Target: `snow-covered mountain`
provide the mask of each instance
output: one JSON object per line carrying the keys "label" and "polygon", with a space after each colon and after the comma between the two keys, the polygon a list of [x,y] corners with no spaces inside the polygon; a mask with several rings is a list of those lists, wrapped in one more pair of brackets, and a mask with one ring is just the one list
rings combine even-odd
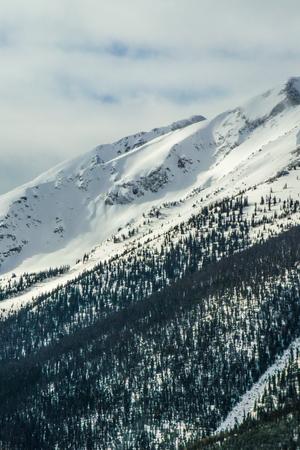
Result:
{"label": "snow-covered mountain", "polygon": [[190,216],[193,212],[192,206],[246,190],[252,190],[257,197],[270,190],[272,185],[284,196],[300,194],[298,176],[291,170],[300,163],[300,78],[291,78],[285,84],[256,97],[240,107],[225,112],[210,120],[197,116],[177,122],[169,126],[133,135],[112,144],[101,145],[81,157],[63,163],[32,181],[11,192],[0,197],[0,273],[4,274],[13,271],[37,270],[60,264],[73,264],[87,252],[100,246],[117,233],[139,223],[140,235],[144,232],[142,218],[158,207],[164,209],[159,227],[168,228],[182,216]]}
{"label": "snow-covered mountain", "polygon": [[[210,120],[197,116],[161,128],[127,137],[113,144],[102,145],[83,156],[59,165],[31,182],[0,198],[0,337],[1,341],[0,364],[0,448],[60,448],[62,442],[77,448],[141,449],[152,448],[165,450],[182,448],[200,438],[224,439],[217,434],[243,421],[246,414],[251,418],[269,411],[270,404],[278,414],[278,404],[290,407],[284,420],[294,424],[288,434],[297,439],[299,390],[293,381],[298,380],[300,296],[300,78],[292,78],[284,84]],[[265,394],[272,394],[271,404]]]}

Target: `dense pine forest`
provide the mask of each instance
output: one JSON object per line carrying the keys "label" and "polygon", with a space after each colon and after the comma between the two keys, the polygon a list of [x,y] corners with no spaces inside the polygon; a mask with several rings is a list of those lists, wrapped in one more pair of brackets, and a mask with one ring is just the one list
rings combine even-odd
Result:
{"label": "dense pine forest", "polygon": [[[269,216],[255,215],[249,221],[242,213],[247,206],[247,197],[241,196],[235,199],[227,199],[203,210],[168,233],[160,249],[149,245],[103,263],[73,281],[2,319],[0,325],[1,346],[0,389],[0,440],[2,449],[59,449],[76,448],[99,449],[175,449],[188,443],[211,435],[239,399],[299,334],[300,309],[299,296],[300,227],[295,227],[267,240],[263,233],[255,245],[251,240],[251,231],[272,221],[278,210],[272,211],[274,200],[255,207],[269,210]],[[299,202],[291,200],[283,204],[280,214],[287,216],[298,210]]]}

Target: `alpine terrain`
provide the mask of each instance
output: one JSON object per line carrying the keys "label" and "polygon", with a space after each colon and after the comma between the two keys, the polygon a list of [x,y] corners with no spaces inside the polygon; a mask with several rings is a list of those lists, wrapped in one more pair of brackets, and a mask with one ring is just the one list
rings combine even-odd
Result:
{"label": "alpine terrain", "polygon": [[41,449],[160,450],[195,449],[300,449],[300,78],[291,78],[285,83],[209,120],[199,115],[159,128],[126,137],[112,144],[100,145],[81,157],[63,163],[30,182],[0,197],[0,448],[4,450]]}

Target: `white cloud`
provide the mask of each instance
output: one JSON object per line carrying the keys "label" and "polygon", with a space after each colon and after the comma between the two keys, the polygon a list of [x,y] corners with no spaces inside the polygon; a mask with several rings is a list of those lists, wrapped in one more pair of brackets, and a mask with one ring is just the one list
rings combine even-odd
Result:
{"label": "white cloud", "polygon": [[262,1],[226,0],[109,0],[54,0],[50,1],[30,0],[2,0],[0,12],[0,168],[3,172],[0,179],[0,193],[30,178],[58,161],[88,150],[99,143],[116,139],[128,133],[157,126],[193,114],[211,116],[242,101],[248,97],[281,82],[298,72],[300,31],[298,25],[300,6],[298,0],[268,0]]}

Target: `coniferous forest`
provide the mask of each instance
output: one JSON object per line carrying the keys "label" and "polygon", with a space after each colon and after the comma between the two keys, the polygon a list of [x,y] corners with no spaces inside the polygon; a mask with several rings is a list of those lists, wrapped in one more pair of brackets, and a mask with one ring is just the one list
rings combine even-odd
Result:
{"label": "coniferous forest", "polygon": [[[244,393],[249,389],[284,350],[299,336],[300,308],[299,296],[300,284],[300,226],[251,242],[251,231],[271,221],[273,217],[245,219],[243,212],[248,199],[242,195],[235,199],[227,199],[201,211],[166,234],[160,250],[150,245],[138,248],[132,254],[118,255],[50,293],[36,298],[33,305],[25,306],[0,320],[1,351],[0,380],[0,447],[5,450],[40,449],[103,449],[146,450],[187,448],[255,448],[240,445],[244,440],[251,443],[251,435],[265,436],[273,428],[287,436],[286,443],[295,442],[296,447],[277,447],[290,449],[297,448],[295,435],[298,422],[299,382],[299,355],[292,355],[287,368],[278,378],[271,380],[263,399],[256,407],[254,416],[249,416],[236,432],[218,441],[213,436],[215,430]],[[298,210],[299,202],[291,200],[283,205],[281,214],[288,215]]]}

